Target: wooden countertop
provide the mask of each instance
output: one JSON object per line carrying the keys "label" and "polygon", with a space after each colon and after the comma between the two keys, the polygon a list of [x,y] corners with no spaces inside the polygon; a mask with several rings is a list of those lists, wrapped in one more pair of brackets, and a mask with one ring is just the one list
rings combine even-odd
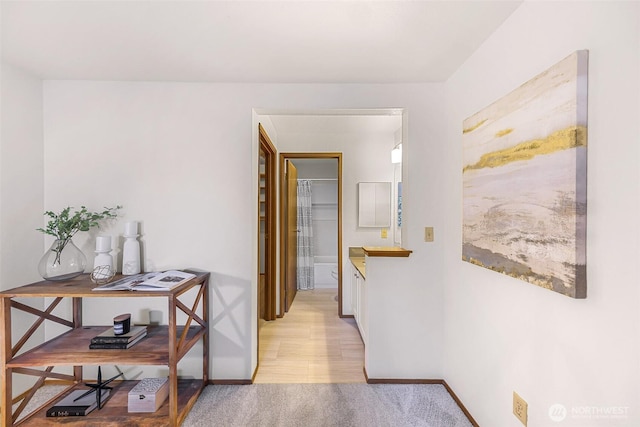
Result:
{"label": "wooden countertop", "polygon": [[367,246],[363,247],[349,247],[349,258],[351,262],[361,275],[366,279],[366,268],[365,255],[371,257],[409,257],[412,252],[411,250],[407,250],[399,247],[378,247]]}
{"label": "wooden countertop", "polygon": [[409,257],[412,251],[398,247],[380,247],[364,246],[363,249],[365,254],[370,257]]}

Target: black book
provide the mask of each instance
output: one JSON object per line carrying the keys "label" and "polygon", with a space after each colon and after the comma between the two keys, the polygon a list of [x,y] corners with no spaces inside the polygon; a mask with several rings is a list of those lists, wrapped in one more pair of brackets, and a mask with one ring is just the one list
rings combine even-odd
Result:
{"label": "black book", "polygon": [[[89,390],[75,390],[57,402],[51,407],[47,409],[46,414],[47,417],[58,417],[81,416],[87,415],[97,407],[97,403],[96,392],[90,393],[84,397],[78,398]],[[101,406],[106,401],[111,390],[105,389],[101,391]]]}
{"label": "black book", "polygon": [[147,326],[133,326],[128,333],[124,334],[116,335],[114,332],[113,327],[92,338],[90,342],[93,344],[125,343],[125,344],[133,341],[141,335],[147,332]]}
{"label": "black book", "polygon": [[112,343],[91,343],[89,347],[91,349],[127,349],[131,347],[146,336],[147,332],[145,331],[136,338],[130,342]]}

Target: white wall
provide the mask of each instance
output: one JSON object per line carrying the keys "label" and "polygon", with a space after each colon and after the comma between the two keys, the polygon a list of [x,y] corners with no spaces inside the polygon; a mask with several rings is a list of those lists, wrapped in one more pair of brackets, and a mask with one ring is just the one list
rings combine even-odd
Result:
{"label": "white wall", "polygon": [[[440,209],[445,221],[445,361],[444,377],[482,426],[521,426],[511,412],[512,391],[519,393],[529,403],[529,426],[640,426],[640,335],[639,240],[638,214],[640,206],[639,146],[640,4],[636,2],[525,2],[469,59],[446,83],[447,113],[447,150],[443,154],[440,171],[447,194]],[[461,261],[461,129],[463,119],[480,110],[578,49],[589,49],[588,186],[588,217],[587,300],[575,300]],[[547,416],[550,405],[563,404],[569,412],[564,422],[556,424]],[[589,416],[585,410],[618,410],[620,418]],[[574,416],[577,410],[583,417]]]}
{"label": "white wall", "polygon": [[0,206],[0,289],[7,289],[40,279],[37,272],[37,263],[44,252],[42,248],[42,234],[34,229],[43,226],[43,136],[42,113],[42,84],[41,80],[19,69],[2,63],[1,84],[2,120],[0,154],[0,195],[2,202]]}
{"label": "white wall", "polygon": [[[409,159],[409,181],[415,188],[405,183],[408,201],[415,190],[415,202],[406,203],[407,232],[402,243],[415,252],[406,264],[412,273],[408,289],[420,289],[419,295],[424,296],[420,309],[427,310],[432,321],[426,325],[413,325],[416,340],[429,343],[425,346],[430,355],[414,372],[418,375],[441,378],[442,283],[439,278],[442,272],[438,256],[434,256],[438,244],[427,247],[420,244],[423,224],[416,222],[436,216],[420,198],[440,192],[437,182],[426,179],[424,169],[433,170],[440,160],[426,155],[442,140],[440,131],[443,118],[443,84],[368,85],[257,85],[166,83],[46,81],[44,85],[45,163],[45,206],[50,210],[83,203],[92,208],[124,204],[123,216],[117,225],[104,232],[121,235],[123,221],[134,219],[142,221],[145,270],[192,266],[212,271],[211,314],[212,335],[211,376],[215,379],[249,379],[255,370],[256,357],[257,203],[257,123],[255,111],[268,109],[301,110],[382,108],[406,108],[415,125],[409,128],[407,141],[416,141],[410,152],[422,161],[413,168]],[[87,323],[109,317],[104,308],[88,303],[84,309]],[[73,240],[90,256],[94,242],[86,233]],[[143,320],[145,309],[153,304],[145,302],[144,306],[118,307],[119,311],[129,309]],[[281,152],[282,136],[269,134]],[[367,243],[359,239],[354,244]]]}
{"label": "white wall", "polygon": [[[1,130],[0,139],[0,291],[40,280],[37,270],[38,261],[44,252],[42,234],[35,229],[43,226],[43,165],[42,84],[41,80],[15,67],[3,63],[0,70],[1,103],[0,126]],[[21,336],[34,321],[34,317],[17,311],[12,324],[12,334]],[[23,391],[24,385],[29,383],[24,376],[15,376],[14,390]],[[25,348],[29,348],[37,341],[42,339],[43,333],[39,331]],[[42,299],[31,299],[26,303],[42,309]]]}

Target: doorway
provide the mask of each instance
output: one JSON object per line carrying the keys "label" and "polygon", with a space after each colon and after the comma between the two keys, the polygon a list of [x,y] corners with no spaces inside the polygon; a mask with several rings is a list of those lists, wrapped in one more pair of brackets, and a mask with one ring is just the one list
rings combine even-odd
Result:
{"label": "doorway", "polygon": [[[278,150],[276,181],[278,213],[276,218],[278,229],[276,282],[274,288],[277,322],[263,322],[257,334],[257,361],[254,381],[258,383],[289,382],[364,382],[362,367],[364,356],[363,344],[351,311],[349,274],[342,280],[346,251],[342,246],[346,243],[358,245],[381,238],[369,230],[358,228],[352,214],[357,208],[354,190],[366,174],[368,180],[393,181],[392,173],[386,171],[390,152],[398,143],[394,136],[401,137],[406,124],[406,117],[400,109],[380,110],[317,110],[309,111],[255,110],[255,124],[262,123],[273,135],[273,141]],[[285,312],[284,293],[285,256],[283,256],[284,229],[282,216],[283,172],[286,158],[295,161],[309,158],[319,152],[325,158],[333,158],[340,163],[340,218],[338,253],[339,257],[339,292],[320,288],[321,297],[317,295],[318,289],[308,292],[298,292],[291,311]],[[393,238],[400,238],[399,234],[393,233]],[[310,306],[317,303],[322,306]]]}
{"label": "doorway", "polygon": [[[307,162],[319,162],[326,161],[335,163],[335,173],[329,178],[316,178],[316,182],[326,179],[334,179],[336,196],[335,205],[335,251],[331,251],[335,256],[335,267],[338,295],[338,316],[343,318],[342,305],[342,153],[280,153],[280,160],[280,211],[280,243],[280,312],[278,317],[283,317],[289,310],[297,293],[298,285],[297,275],[298,255],[297,250],[298,235],[301,229],[297,221],[297,204],[294,200],[298,197],[292,187],[297,184],[298,175],[296,165],[301,165]],[[315,245],[320,244],[316,238]]]}
{"label": "doorway", "polygon": [[[279,182],[280,190],[280,312],[278,321],[265,323],[259,332],[258,369],[253,379],[254,383],[367,383],[363,372],[364,346],[352,315],[342,316],[342,153],[306,153],[280,153],[279,159],[280,167]],[[314,272],[313,287],[303,284],[298,290],[298,230],[305,227],[312,222]],[[309,222],[298,223],[297,204],[292,199],[306,198],[304,186],[311,189],[311,213]],[[291,191],[300,187],[300,193]],[[306,215],[300,212],[300,220]],[[305,278],[300,276],[301,284]]]}

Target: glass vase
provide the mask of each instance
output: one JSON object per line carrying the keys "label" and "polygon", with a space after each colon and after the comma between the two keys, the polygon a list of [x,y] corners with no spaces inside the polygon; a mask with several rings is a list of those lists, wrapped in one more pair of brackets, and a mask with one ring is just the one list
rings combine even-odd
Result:
{"label": "glass vase", "polygon": [[74,244],[72,240],[55,240],[49,249],[43,256],[40,261],[38,267],[39,274],[46,280],[61,281],[70,279],[84,273],[86,262],[86,258],[83,252]]}

